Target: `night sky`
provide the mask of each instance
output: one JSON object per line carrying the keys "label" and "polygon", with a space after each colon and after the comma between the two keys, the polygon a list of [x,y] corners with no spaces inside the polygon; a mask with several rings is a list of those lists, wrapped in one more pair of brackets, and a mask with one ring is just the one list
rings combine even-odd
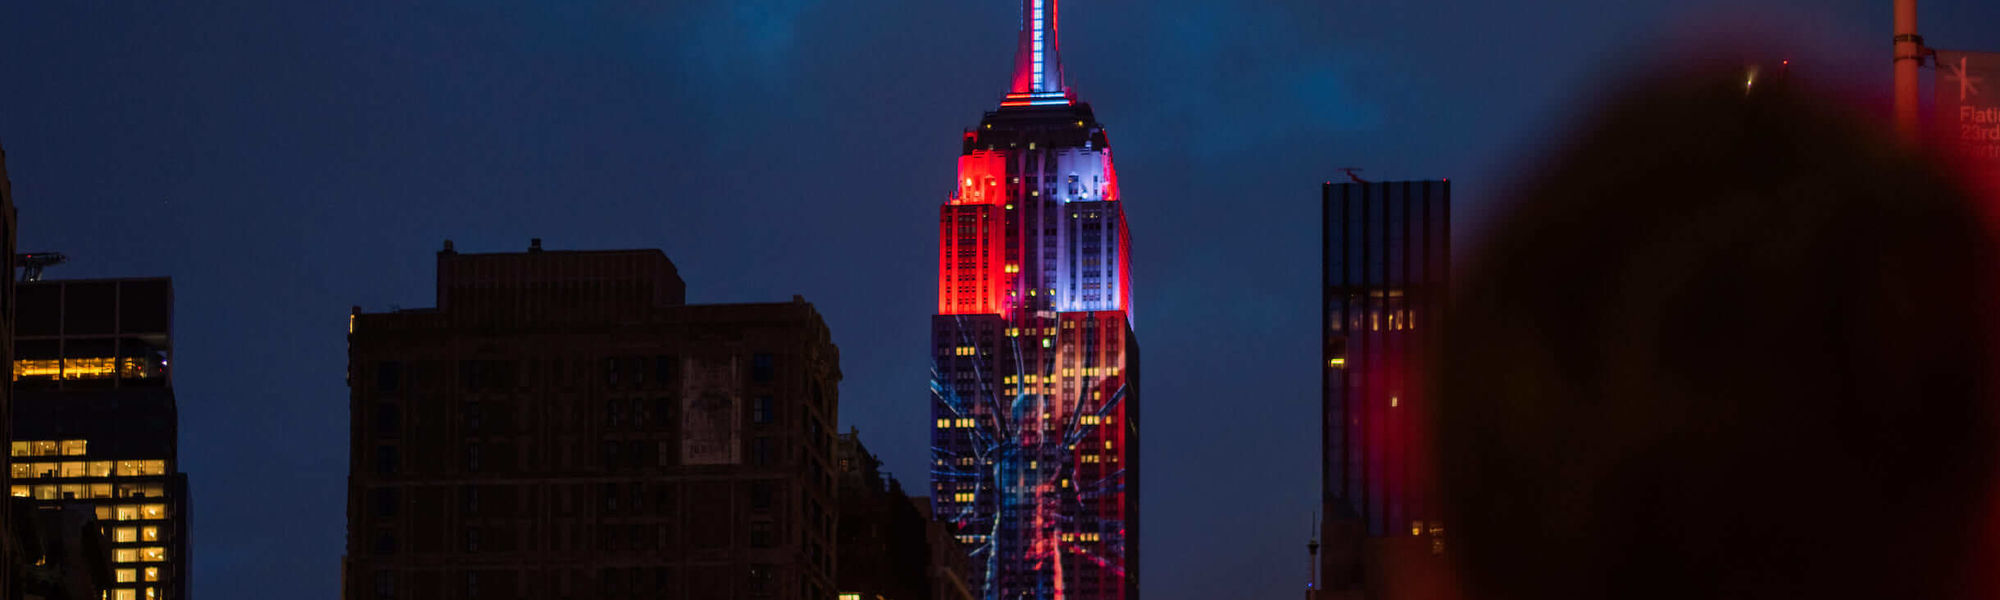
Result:
{"label": "night sky", "polygon": [[[500,0],[287,2],[7,2],[0,6],[0,131],[20,213],[20,250],[68,253],[51,278],[172,275],[177,293],[175,381],[181,408],[181,461],[193,484],[195,592],[204,598],[337,598],[348,462],[344,325],[351,304],[373,311],[433,306],[434,252],[449,238],[464,252],[522,251],[537,236],[551,249],[662,248],[679,266],[693,302],[783,301],[798,293],[819,306],[843,352],[842,417],[911,489],[927,487],[928,322],[933,311],[937,207],[952,186],[960,132],[997,104],[1008,80],[1018,3],[1007,0],[707,0],[532,3]],[[1767,36],[1744,61],[1791,58],[1794,73],[1880,100],[1889,81],[1889,0],[1386,2],[1271,0],[1250,5],[1184,0],[1071,0],[1064,16],[1067,81],[1110,129],[1132,229],[1136,326],[1144,351],[1143,593],[1153,599],[1296,596],[1305,578],[1304,544],[1317,502],[1318,184],[1353,166],[1371,178],[1452,178],[1460,249],[1505,194],[1614,81],[1657,67],[1659,51],[1712,35]],[[1934,47],[2000,50],[2000,2],[1924,0],[1924,33]]]}

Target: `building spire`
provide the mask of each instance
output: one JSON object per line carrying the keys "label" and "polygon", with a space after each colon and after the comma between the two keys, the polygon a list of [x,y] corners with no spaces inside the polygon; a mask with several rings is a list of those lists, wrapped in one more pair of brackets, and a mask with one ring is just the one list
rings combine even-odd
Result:
{"label": "building spire", "polygon": [[1002,102],[1002,107],[1023,106],[1066,105],[1074,102],[1064,84],[1060,59],[1059,20],[1059,0],[1022,0],[1022,18],[1019,29],[1016,61],[1010,91]]}

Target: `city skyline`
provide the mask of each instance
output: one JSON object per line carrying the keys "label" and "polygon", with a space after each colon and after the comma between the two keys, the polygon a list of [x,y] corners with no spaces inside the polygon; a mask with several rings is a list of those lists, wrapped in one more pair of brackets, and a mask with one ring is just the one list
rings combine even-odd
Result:
{"label": "city skyline", "polygon": [[[426,306],[434,274],[409,260],[449,237],[470,248],[514,248],[531,236],[563,249],[663,248],[700,287],[692,302],[778,301],[801,293],[818,304],[846,353],[843,423],[860,427],[888,470],[913,486],[926,473],[929,416],[921,407],[936,238],[933,209],[952,178],[953,133],[1006,90],[1013,6],[1009,1],[842,5],[779,1],[777,19],[744,14],[719,1],[672,10],[486,5],[182,8],[159,6],[10,5],[0,20],[0,76],[20,84],[0,101],[0,134],[21,215],[20,250],[69,253],[50,279],[172,275],[177,285],[183,462],[205,510],[241,515],[241,523],[206,520],[195,536],[195,589],[229,599],[303,581],[331,591],[338,577],[346,417],[339,368],[347,307]],[[1145,586],[1153,598],[1295,592],[1304,579],[1304,544],[1317,500],[1316,294],[1308,261],[1317,242],[1316,185],[1356,166],[1371,180],[1448,174],[1461,181],[1452,231],[1475,235],[1503,186],[1598,89],[1651,63],[1633,43],[1783,22],[1795,68],[1826,80],[1884,89],[1888,10],[1878,2],[1760,2],[1744,22],[1664,1],[1609,8],[1574,1],[1466,8],[1455,4],[1339,7],[1301,0],[1233,10],[1181,2],[1145,7],[1085,0],[1068,2],[1069,29],[1118,33],[1072,40],[1067,67],[1119,135],[1125,191],[1148,202],[1135,213],[1135,289],[1148,327],[1149,439],[1202,439],[1203,444],[1147,445],[1149,548],[1211,542],[1234,556],[1148,555]],[[1926,2],[1925,36],[1941,47],[2000,48],[1978,25],[2000,20],[1990,2]],[[325,520],[288,540],[267,540],[270,525],[297,519]],[[1216,490],[1245,490],[1228,502],[1208,497]]]}

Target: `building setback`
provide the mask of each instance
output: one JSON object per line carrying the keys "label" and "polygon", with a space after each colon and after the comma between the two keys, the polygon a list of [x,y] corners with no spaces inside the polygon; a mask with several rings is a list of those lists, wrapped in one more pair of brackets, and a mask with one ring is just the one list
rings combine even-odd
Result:
{"label": "building setback", "polygon": [[984,598],[1135,599],[1139,574],[1139,354],[1130,314],[1129,238],[1107,134],[1088,104],[1077,101],[1061,81],[1058,0],[1023,0],[1013,84],[1000,106],[963,134],[957,179],[939,214],[938,307],[932,320],[933,514],[954,524],[968,553],[975,593]]}
{"label": "building setback", "polygon": [[[94,528],[109,539],[110,580],[102,595],[108,600],[177,600],[189,597],[191,500],[186,475],[180,471],[177,455],[177,405],[172,383],[172,282],[165,278],[21,282],[17,285],[18,315],[14,340],[12,430],[9,477],[12,497],[29,501],[42,511],[88,511],[96,521]],[[75,547],[90,544],[82,530],[42,531],[43,538]],[[49,516],[41,521],[64,522]]]}
{"label": "building setback", "polygon": [[688,305],[676,267],[658,250],[543,252],[537,240],[526,253],[458,254],[448,244],[437,256],[437,308],[352,314],[349,357],[352,433],[344,597],[352,600],[545,598],[833,598],[835,506],[834,428],[838,412],[839,353],[817,311],[802,299],[768,304]]}
{"label": "building setback", "polygon": [[1426,350],[1444,311],[1449,270],[1449,184],[1446,180],[1326,184],[1323,188],[1323,252],[1322,459],[1323,509],[1321,588],[1333,591],[1367,591],[1370,597],[1410,597],[1396,592],[1420,588],[1430,557],[1441,550],[1444,523],[1438,522],[1424,434],[1429,405],[1424,383]]}

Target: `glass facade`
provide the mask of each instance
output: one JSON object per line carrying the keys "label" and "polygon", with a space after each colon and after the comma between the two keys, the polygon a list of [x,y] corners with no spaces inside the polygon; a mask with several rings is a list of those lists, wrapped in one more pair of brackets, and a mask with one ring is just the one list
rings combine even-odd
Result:
{"label": "glass facade", "polygon": [[106,598],[178,599],[186,597],[187,483],[177,464],[177,406],[170,383],[172,288],[167,278],[51,280],[19,283],[20,326],[15,337],[13,434],[7,471],[10,496],[31,499],[39,510],[80,510],[94,517],[108,547]]}
{"label": "glass facade", "polygon": [[1448,241],[1450,187],[1446,180],[1328,184],[1323,188],[1323,405],[1323,495],[1328,521],[1359,520],[1370,537],[1443,533],[1432,512],[1424,446],[1425,391],[1421,378],[1427,337],[1436,330],[1446,297],[1450,251]]}

